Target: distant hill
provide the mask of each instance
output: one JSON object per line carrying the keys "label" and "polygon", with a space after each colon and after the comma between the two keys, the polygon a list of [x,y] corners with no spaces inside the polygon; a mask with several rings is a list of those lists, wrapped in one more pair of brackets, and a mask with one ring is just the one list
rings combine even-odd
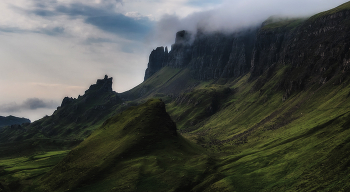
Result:
{"label": "distant hill", "polygon": [[31,121],[29,119],[16,117],[14,116],[8,116],[6,117],[0,116],[0,128],[3,127],[13,125],[20,125],[24,123],[31,123]]}
{"label": "distant hill", "polygon": [[3,142],[22,141],[30,139],[56,139],[61,140],[63,139],[67,141],[82,140],[91,134],[94,129],[98,127],[108,118],[112,116],[116,108],[120,106],[121,100],[116,92],[112,90],[112,78],[110,78],[106,75],[103,79],[98,79],[96,83],[90,86],[85,92],[85,94],[77,98],[65,97],[62,102],[61,106],[58,107],[51,116],[46,116],[26,126],[21,130],[3,129],[0,133],[0,143]]}

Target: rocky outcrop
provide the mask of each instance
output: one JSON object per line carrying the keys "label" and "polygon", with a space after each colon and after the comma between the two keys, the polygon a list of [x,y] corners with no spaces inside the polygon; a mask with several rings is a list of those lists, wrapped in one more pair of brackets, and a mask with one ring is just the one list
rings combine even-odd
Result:
{"label": "rocky outcrop", "polygon": [[163,51],[163,47],[159,47],[151,53],[147,70],[146,71],[145,80],[164,66],[168,66],[177,68],[190,67],[193,78],[201,80],[216,79],[223,77],[225,78],[236,77],[250,71],[250,62],[257,29],[251,29],[231,34],[218,33],[210,34],[199,31],[195,36],[189,32],[185,31],[181,31],[177,32],[174,45],[173,44],[169,53]]}
{"label": "rocky outcrop", "polygon": [[74,98],[70,97],[66,97],[62,100],[61,107],[63,107],[73,102],[74,100]]}
{"label": "rocky outcrop", "polygon": [[164,50],[164,47],[159,47],[152,51],[149,57],[149,61],[147,71],[146,69],[144,80],[145,80],[152,76],[155,72],[159,71],[162,67],[166,65],[168,58],[168,50],[166,46]]}
{"label": "rocky outcrop", "polygon": [[166,65],[177,68],[186,67],[189,63],[191,59],[192,48],[191,43],[192,34],[186,31],[180,31],[176,33],[175,44],[174,43],[171,47],[171,51],[169,53],[168,62],[167,60]]}
{"label": "rocky outcrop", "polygon": [[112,87],[112,82],[113,78],[112,77],[108,78],[107,74],[106,76],[105,74],[104,79],[98,79],[96,83],[96,84],[91,85],[88,90],[85,91],[85,94],[91,94],[93,92],[101,92],[99,93],[106,92],[113,92]]}

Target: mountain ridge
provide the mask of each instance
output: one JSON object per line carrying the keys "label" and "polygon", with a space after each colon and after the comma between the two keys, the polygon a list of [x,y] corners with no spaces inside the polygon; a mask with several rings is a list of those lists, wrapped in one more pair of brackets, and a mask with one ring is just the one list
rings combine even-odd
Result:
{"label": "mountain ridge", "polygon": [[[196,37],[185,31],[180,31],[176,34],[175,43],[169,53],[164,47],[156,48],[151,54],[143,83],[128,91],[116,94],[109,89],[111,80],[107,77],[90,87],[85,96],[76,99],[66,98],[62,101],[58,120],[70,122],[71,133],[64,135],[59,133],[50,139],[58,139],[64,137],[82,139],[75,142],[74,149],[54,168],[45,175],[37,177],[26,191],[36,190],[41,191],[50,190],[63,191],[68,189],[98,191],[102,189],[114,191],[287,191],[350,191],[350,160],[348,152],[350,148],[350,104],[349,100],[350,90],[349,65],[350,51],[349,38],[350,2],[339,7],[306,19],[277,20],[263,24],[260,28],[247,30],[232,34],[214,33],[197,33]],[[77,119],[82,113],[77,110],[85,111],[87,115],[96,110],[102,115],[95,119]],[[37,123],[33,129],[40,130],[53,120],[47,119]],[[172,127],[169,132],[156,133],[151,131],[161,127]],[[147,147],[152,138],[161,142]],[[89,134],[75,134],[74,129],[81,133],[86,130],[91,130]],[[143,122],[148,131],[140,133],[138,128],[143,128]],[[133,154],[125,158],[121,158],[120,154]],[[12,133],[10,141],[14,139],[17,133]],[[114,104],[108,107],[111,98]],[[62,132],[69,130],[62,126]],[[142,138],[145,133],[151,137]],[[8,173],[15,178],[19,175]]]}
{"label": "mountain ridge", "polygon": [[[191,163],[190,157],[204,162],[206,161],[197,157],[207,158],[203,151],[186,142],[181,136],[176,133],[176,126],[165,110],[165,104],[161,101],[156,99],[152,99],[143,104],[136,107],[132,107],[109,119],[87,139],[69,153],[60,163],[41,179],[37,185],[39,190],[60,191],[68,190],[83,191],[90,191],[98,185],[99,190],[130,191],[142,191],[147,190],[158,191],[169,190],[172,188],[181,188],[181,183],[187,183],[186,178],[181,178],[178,174],[176,169],[181,169],[180,166],[175,167],[168,162],[181,161],[188,164],[206,169],[201,165],[196,165],[196,163]],[[173,185],[169,183],[166,187],[166,180],[161,178],[162,175],[166,175],[167,179],[178,180],[179,184]],[[97,183],[109,179],[113,177],[115,182],[105,182],[104,186],[101,186]],[[158,182],[151,185],[144,182],[153,181],[149,178],[157,178]],[[126,174],[125,171],[129,172],[126,180],[119,173]],[[199,179],[191,178],[196,180],[188,183],[196,182]],[[168,167],[164,167],[164,164],[168,164]],[[127,168],[122,165],[128,164]],[[163,153],[165,149],[168,153]]]}
{"label": "mountain ridge", "polygon": [[29,119],[25,118],[21,117],[23,118],[17,117],[11,115],[6,117],[0,116],[0,128],[7,126],[18,125],[20,125],[26,123],[31,123],[31,121]]}

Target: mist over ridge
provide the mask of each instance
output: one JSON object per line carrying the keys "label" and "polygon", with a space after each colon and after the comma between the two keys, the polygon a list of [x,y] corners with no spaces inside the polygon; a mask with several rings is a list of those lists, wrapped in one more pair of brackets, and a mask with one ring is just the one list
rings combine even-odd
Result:
{"label": "mist over ridge", "polygon": [[153,38],[158,44],[158,46],[165,45],[169,45],[173,43],[175,34],[177,31],[184,30],[190,31],[194,36],[198,30],[209,33],[216,32],[229,34],[240,30],[259,27],[264,21],[271,17],[278,18],[307,18],[322,11],[326,11],[347,2],[346,0],[326,1],[322,2],[315,0],[301,1],[303,0],[289,0],[285,1],[273,0],[256,1],[252,0],[233,0],[235,1],[225,0],[218,6],[208,10],[195,12],[184,17],[176,14],[165,14],[156,24]]}

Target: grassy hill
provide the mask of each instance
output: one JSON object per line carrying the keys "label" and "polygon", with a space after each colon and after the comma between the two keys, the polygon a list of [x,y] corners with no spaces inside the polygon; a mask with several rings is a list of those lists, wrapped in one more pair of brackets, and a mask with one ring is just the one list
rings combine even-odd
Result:
{"label": "grassy hill", "polygon": [[[346,191],[350,189],[349,177],[350,171],[349,149],[350,145],[350,126],[349,78],[339,85],[335,85],[336,77],[324,84],[314,84],[306,87],[304,91],[292,94],[286,100],[283,96],[284,92],[277,90],[286,68],[281,66],[260,89],[255,89],[264,76],[249,82],[249,74],[235,80],[216,80],[199,82],[196,86],[186,88],[177,96],[169,97],[166,107],[173,120],[177,123],[178,133],[174,133],[174,125],[163,109],[162,102],[153,99],[137,107],[133,107],[109,119],[87,139],[67,155],[62,162],[36,183],[36,191],[64,191],[71,188],[77,191],[99,191],[103,190],[122,191],[323,191]],[[167,78],[173,69],[169,68],[156,73],[157,78]],[[163,96],[169,94],[160,86],[151,94]],[[143,84],[150,83],[152,77]],[[139,99],[140,103],[148,97]],[[201,145],[205,149],[200,149],[197,145]]]}
{"label": "grassy hill", "polygon": [[[47,117],[33,125],[32,131],[44,127],[31,138],[6,148],[6,144],[0,145],[0,150],[7,151],[25,146],[32,146],[33,142],[37,142],[38,146],[48,146],[54,140],[79,138],[84,141],[70,151],[59,151],[12,158],[7,157],[0,159],[0,189],[9,190],[13,184],[19,183],[26,187],[25,191],[186,191],[235,191],[239,192],[256,191],[350,191],[350,91],[349,44],[335,44],[348,37],[339,26],[343,26],[343,22],[348,20],[347,16],[332,17],[318,22],[315,26],[331,25],[335,23],[337,27],[324,29],[320,34],[317,27],[310,27],[307,23],[315,21],[315,17],[347,11],[348,3],[337,8],[305,20],[283,20],[268,23],[260,29],[262,41],[259,45],[261,55],[268,54],[265,59],[272,65],[267,65],[263,62],[257,63],[262,65],[254,75],[250,72],[235,78],[218,78],[204,81],[192,78],[190,66],[179,68],[168,66],[164,67],[138,86],[124,93],[100,92],[100,87],[91,87],[87,95],[74,100],[70,100],[51,117]],[[293,50],[292,48],[302,45],[310,37],[307,50]],[[51,129],[49,125],[60,120],[67,123],[67,127],[62,128],[65,123]],[[276,58],[277,49],[290,62]],[[331,41],[333,31],[327,29],[338,30],[339,34]],[[51,130],[57,131],[50,138],[48,134]],[[17,141],[15,133],[9,140]],[[28,167],[38,171],[28,172]],[[300,39],[294,38],[294,31]],[[60,162],[54,167],[55,162]],[[13,162],[19,162],[18,166]]]}
{"label": "grassy hill", "polygon": [[137,107],[133,107],[109,119],[87,139],[74,149],[52,170],[40,180],[39,180],[35,189],[28,189],[28,191],[65,191],[69,189],[76,191],[186,191],[190,189],[197,183],[201,182],[203,177],[212,171],[212,165],[214,160],[207,155],[205,151],[190,143],[176,132],[176,126],[165,111],[165,106],[163,102],[159,100],[150,100],[145,103]]}
{"label": "grassy hill", "polygon": [[[221,157],[217,162],[217,170],[223,177],[220,181],[213,183],[207,189],[218,187],[222,189],[241,191],[345,191],[350,190],[349,176],[350,172],[350,159],[348,151],[350,144],[350,104],[349,100],[350,86],[349,77],[340,84],[336,82],[342,74],[337,75],[324,84],[314,83],[308,84],[303,91],[295,93],[284,99],[284,92],[278,89],[280,83],[285,78],[284,74],[288,69],[284,66],[278,66],[274,74],[266,80],[267,74],[263,74],[258,80],[250,81],[249,74],[238,79],[232,80],[222,79],[200,82],[194,87],[188,88],[168,102],[167,110],[177,124],[179,131],[183,136],[215,153],[217,157]],[[162,79],[163,70],[154,75]],[[160,95],[166,95],[168,92],[156,92]],[[260,86],[261,81],[265,81],[264,85]]]}

